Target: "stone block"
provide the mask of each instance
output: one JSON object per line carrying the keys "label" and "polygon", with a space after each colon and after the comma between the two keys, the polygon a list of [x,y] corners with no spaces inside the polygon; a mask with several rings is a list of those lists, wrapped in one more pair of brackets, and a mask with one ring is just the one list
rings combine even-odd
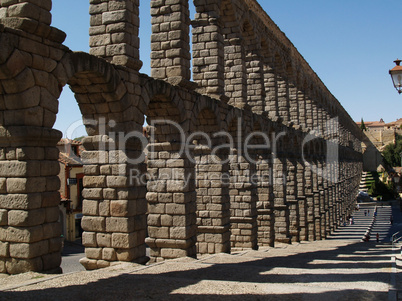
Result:
{"label": "stone block", "polygon": [[3,226],[8,225],[8,211],[4,209],[0,209],[0,226]]}
{"label": "stone block", "polygon": [[129,233],[134,231],[135,227],[135,221],[133,217],[107,217],[106,220],[106,232],[114,233],[116,232],[125,233]]}
{"label": "stone block", "polygon": [[60,252],[53,252],[55,253],[46,254],[42,256],[43,264],[43,270],[45,271],[49,271],[57,268],[60,267],[62,258]]}
{"label": "stone block", "polygon": [[106,180],[107,184],[107,187],[117,187],[115,188],[122,187],[127,187],[128,185],[128,178],[124,176],[107,176]]}
{"label": "stone block", "polygon": [[161,215],[159,214],[148,214],[147,219],[147,225],[150,226],[157,226],[155,227],[161,226]]}
{"label": "stone block", "polygon": [[28,259],[38,257],[48,253],[49,245],[48,241],[46,240],[28,244],[26,243],[10,243],[9,252],[10,250],[10,257],[15,258]]}
{"label": "stone block", "polygon": [[82,212],[84,215],[91,216],[98,216],[99,214],[99,206],[98,206],[100,202],[96,200],[90,200],[84,199],[83,202]]}
{"label": "stone block", "polygon": [[0,240],[0,257],[9,257],[9,245],[11,245],[7,242],[1,242]]}
{"label": "stone block", "polygon": [[96,241],[98,246],[101,247],[109,247],[111,246],[112,234],[106,233],[97,233],[96,236]]}
{"label": "stone block", "polygon": [[97,233],[93,232],[83,232],[82,235],[82,244],[86,247],[97,247]]}
{"label": "stone block", "polygon": [[161,215],[160,219],[161,221],[161,226],[168,227],[174,226],[173,225],[173,217],[170,215]]}
{"label": "stone block", "polygon": [[58,191],[60,188],[60,181],[59,177],[55,176],[50,176],[52,177],[46,177],[46,190],[49,191]]}
{"label": "stone block", "polygon": [[8,179],[4,178],[0,178],[0,193],[4,194],[7,193],[6,186],[6,180]]}
{"label": "stone block", "polygon": [[57,207],[48,207],[46,208],[45,209],[45,223],[50,223],[57,222],[59,218],[60,212],[59,208]]}
{"label": "stone block", "polygon": [[48,240],[49,242],[49,253],[59,252],[60,253],[62,249],[63,239],[62,237],[56,237]]}
{"label": "stone block", "polygon": [[145,252],[139,256],[136,256],[138,252],[137,253],[135,248],[131,248],[129,249],[117,249],[116,252],[116,256],[118,261],[124,261],[128,262],[132,261],[136,258],[140,257],[145,256]]}
{"label": "stone block", "polygon": [[44,270],[43,269],[43,262],[41,257],[36,257],[38,258],[26,259],[12,258],[11,260],[7,260],[6,263],[6,269],[8,274],[17,274],[24,273],[30,271],[36,272]]}
{"label": "stone block", "polygon": [[178,215],[184,215],[188,213],[186,204],[166,204],[166,212],[167,214]]}
{"label": "stone block", "polygon": [[0,273],[5,274],[7,273],[6,266],[6,260],[5,258],[1,258],[0,256]]}
{"label": "stone block", "polygon": [[36,242],[42,240],[44,236],[43,233],[43,227],[41,226],[37,226],[33,227],[19,228],[13,227],[9,227],[1,229],[0,233],[0,240],[11,242],[20,242],[29,243]]}
{"label": "stone block", "polygon": [[113,217],[126,217],[133,216],[137,214],[136,209],[136,201],[132,200],[118,200],[116,201],[111,201],[110,204],[110,215]]}
{"label": "stone block", "polygon": [[87,199],[95,200],[99,200],[103,198],[102,188],[84,188],[83,193],[82,191],[82,196]]}
{"label": "stone block", "polygon": [[89,216],[85,216],[82,218],[81,225],[84,231],[95,232],[106,232],[106,218],[104,217],[97,217]]}
{"label": "stone block", "polygon": [[101,188],[106,187],[106,176],[85,176],[83,179],[83,183],[84,187],[89,188]]}
{"label": "stone block", "polygon": [[169,238],[169,227],[158,227],[148,226],[148,229],[149,237],[156,238]]}
{"label": "stone block", "polygon": [[92,259],[102,259],[102,248],[85,248],[85,254],[87,258]]}
{"label": "stone block", "polygon": [[110,266],[110,262],[105,260],[97,260],[97,267],[98,269],[105,268]]}
{"label": "stone block", "polygon": [[23,210],[30,209],[28,210],[40,208],[41,206],[41,194],[39,193],[33,193],[31,194],[14,194],[0,195],[0,203],[2,208],[7,209],[18,209]]}
{"label": "stone block", "polygon": [[8,213],[8,224],[11,226],[20,226],[18,227],[26,226],[31,227],[29,226],[34,226],[43,224],[46,216],[45,213],[46,212],[44,208],[40,209],[26,210],[10,210]]}
{"label": "stone block", "polygon": [[163,248],[161,251],[161,257],[165,258],[166,259],[172,259],[176,258],[185,257],[189,255],[187,250],[179,249],[175,249]]}
{"label": "stone block", "polygon": [[41,165],[40,174],[42,176],[51,176],[58,175],[60,171],[60,165],[58,161],[52,161],[48,160],[46,161],[41,161]]}
{"label": "stone block", "polygon": [[173,239],[186,239],[191,237],[194,235],[195,235],[196,230],[195,230],[196,228],[192,226],[188,226],[186,227],[171,227],[170,230],[170,238]]}
{"label": "stone block", "polygon": [[136,233],[113,233],[112,236],[112,246],[113,248],[124,249],[129,249],[133,247],[134,247],[136,239],[135,234]]}
{"label": "stone block", "polygon": [[84,257],[79,260],[80,264],[83,265],[86,270],[94,270],[98,268],[97,264],[97,260],[95,259],[91,259]]}
{"label": "stone block", "polygon": [[45,192],[41,194],[38,195],[42,197],[42,206],[40,207],[54,207],[59,205],[60,201],[60,194],[58,191],[55,191],[51,192]]}
{"label": "stone block", "polygon": [[117,259],[117,255],[115,249],[111,248],[103,248],[102,253],[102,259],[104,260],[111,261],[115,261]]}
{"label": "stone block", "polygon": [[104,188],[103,191],[103,198],[106,199],[111,200],[115,200],[117,198],[117,194],[116,189],[108,188]]}
{"label": "stone block", "polygon": [[61,230],[61,224],[58,222],[54,222],[56,223],[46,223],[42,225],[43,229],[43,238],[46,239],[55,238],[60,237],[62,233]]}
{"label": "stone block", "polygon": [[84,172],[84,174],[87,175],[99,175],[100,171],[100,169],[99,165],[85,165],[83,166]]}
{"label": "stone block", "polygon": [[81,154],[81,158],[84,164],[107,164],[108,162],[108,152],[106,151],[86,151]]}
{"label": "stone block", "polygon": [[99,215],[102,216],[110,216],[110,201],[108,200],[104,200],[100,202],[99,203]]}

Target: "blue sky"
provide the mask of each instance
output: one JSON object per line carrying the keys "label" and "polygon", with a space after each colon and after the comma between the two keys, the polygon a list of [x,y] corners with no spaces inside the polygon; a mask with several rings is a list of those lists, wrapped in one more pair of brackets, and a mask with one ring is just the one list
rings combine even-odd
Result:
{"label": "blue sky", "polygon": [[[287,36],[332,93],[346,109],[355,121],[359,121],[363,117],[366,122],[383,118],[385,122],[390,122],[402,117],[402,95],[398,95],[387,71],[394,66],[393,60],[398,57],[402,59],[402,35],[400,37],[402,1],[398,0],[324,0],[259,0],[260,5]],[[89,0],[53,0],[53,18],[52,25],[66,32],[67,38],[64,44],[74,51],[88,51],[89,7]],[[66,86],[60,99],[59,113],[54,127],[66,133],[67,129],[74,130],[81,119],[80,112],[72,94]],[[149,60],[151,27],[150,22],[150,0],[140,0],[140,36],[141,48],[140,56],[144,64],[140,72],[150,74]],[[86,134],[82,127],[67,136],[70,138]]]}

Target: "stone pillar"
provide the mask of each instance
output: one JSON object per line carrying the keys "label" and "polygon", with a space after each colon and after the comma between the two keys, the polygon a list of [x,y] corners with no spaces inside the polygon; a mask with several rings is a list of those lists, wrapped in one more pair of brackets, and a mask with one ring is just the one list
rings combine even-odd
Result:
{"label": "stone pillar", "polygon": [[265,90],[263,86],[263,69],[262,60],[260,56],[254,53],[250,52],[246,57],[247,67],[247,76],[248,74],[247,82],[247,102],[253,112],[257,114],[262,114],[265,109]]}
{"label": "stone pillar", "polygon": [[265,105],[265,110],[270,119],[275,119],[279,117],[279,111],[277,94],[277,90],[276,77],[272,64],[271,60],[266,58],[266,60],[264,63],[264,89],[266,94]]}
{"label": "stone pillar", "polygon": [[315,152],[313,160],[314,168],[312,172],[313,197],[314,203],[314,214],[315,232],[315,236],[316,234],[315,240],[319,240],[322,238],[321,233],[321,199],[319,187],[319,178],[317,172],[318,166],[317,155]]}
{"label": "stone pillar", "polygon": [[288,83],[289,87],[289,111],[290,121],[297,125],[300,124],[299,115],[299,106],[300,102],[298,100],[298,91],[295,85],[292,81],[293,77],[292,76]]}
{"label": "stone pillar", "polygon": [[297,174],[297,170],[296,161],[293,153],[288,153],[286,162],[287,170],[286,196],[286,201],[289,207],[289,231],[291,238],[292,242],[300,242],[300,225],[299,206],[297,196],[297,182],[296,178]]}
{"label": "stone pillar", "polygon": [[[139,0],[101,1],[97,1],[91,0],[89,9],[90,17],[90,27],[89,31],[90,37],[89,43],[90,47],[90,54],[101,57],[114,64],[125,66],[134,70],[140,70],[142,63],[139,58]],[[160,1],[151,1],[155,3]]]}
{"label": "stone pillar", "polygon": [[197,12],[195,18],[192,22],[193,30],[193,79],[198,85],[198,90],[201,94],[205,94],[218,99],[224,96],[224,41],[222,33],[222,26],[219,14],[220,10],[221,0],[212,0],[207,3],[203,0],[194,0],[194,4]]}
{"label": "stone pillar", "polygon": [[304,172],[305,176],[305,195],[306,197],[307,215],[306,221],[307,225],[307,232],[308,240],[313,242],[316,238],[316,233],[314,216],[315,206],[314,202],[313,185],[313,176],[311,166],[309,165],[310,166],[305,166]]}
{"label": "stone pillar", "polygon": [[275,236],[274,225],[275,221],[274,219],[275,217],[273,209],[273,202],[272,179],[272,160],[265,155],[261,155],[259,159],[256,166],[257,171],[258,175],[258,181],[257,196],[258,194],[257,210],[258,218],[257,216],[258,230],[258,246],[274,246]]}
{"label": "stone pillar", "polygon": [[151,76],[154,78],[167,80],[173,84],[177,84],[189,82],[191,77],[190,64],[191,57],[190,52],[189,30],[190,22],[188,0],[179,0],[177,1],[163,0],[161,1],[151,1],[152,30],[151,41]]}
{"label": "stone pillar", "polygon": [[145,199],[146,189],[141,177],[133,178],[133,174],[145,174],[145,167],[144,163],[130,164],[130,157],[136,158],[140,151],[131,150],[125,145],[121,145],[122,149],[118,149],[115,144],[110,143],[108,137],[99,135],[84,138],[83,143],[86,151],[82,153],[82,159],[84,163],[84,171],[83,210],[82,227],[84,231],[82,239],[85,250],[86,258],[81,259],[80,263],[88,270],[106,267],[116,261],[132,261],[143,263],[147,261],[145,254],[146,221],[147,203]]}
{"label": "stone pillar", "polygon": [[290,121],[289,108],[289,94],[288,84],[284,78],[281,75],[277,74],[278,100],[278,107],[279,115],[285,123]]}
{"label": "stone pillar", "polygon": [[62,241],[61,236],[61,227],[58,221],[60,196],[58,191],[60,187],[57,143],[63,135],[58,131],[52,129],[58,109],[59,86],[55,75],[51,74],[63,53],[60,49],[60,45],[64,40],[65,34],[51,26],[51,0],[37,1],[0,1],[0,43],[1,47],[0,64],[0,189],[0,273],[16,274],[31,271],[60,271]]}
{"label": "stone pillar", "polygon": [[325,188],[324,186],[325,180],[323,175],[322,172],[324,169],[323,159],[322,154],[319,154],[317,162],[318,166],[318,172],[317,176],[318,180],[318,184],[320,209],[321,234],[321,238],[324,239],[326,238],[327,217],[325,216],[327,215],[326,210],[327,207],[326,200],[327,202]]}
{"label": "stone pillar", "polygon": [[197,254],[230,253],[230,211],[229,184],[228,163],[221,163],[222,159],[216,155],[212,155],[210,149],[206,147],[195,148],[196,170],[197,214]]}
{"label": "stone pillar", "polygon": [[305,166],[303,161],[301,157],[296,157],[296,166],[297,170],[296,174],[297,186],[297,196],[299,208],[299,213],[300,241],[307,241],[308,237],[307,206],[306,189]]}
{"label": "stone pillar", "polygon": [[312,129],[313,129],[313,114],[312,101],[310,97],[308,96],[306,96],[306,105],[305,109],[306,115],[306,124],[307,128]]}
{"label": "stone pillar", "polygon": [[61,227],[58,221],[60,196],[58,190],[60,186],[60,182],[57,176],[59,172],[58,155],[58,150],[55,146],[62,136],[59,131],[32,126],[4,126],[2,130],[2,134],[0,138],[0,248],[0,273],[16,274],[31,271],[48,271],[58,268],[61,262]]}
{"label": "stone pillar", "polygon": [[147,163],[148,167],[149,179],[147,184],[148,218],[148,231],[149,237],[145,240],[150,248],[151,262],[161,261],[165,259],[169,259],[188,256],[188,257],[196,257],[196,201],[194,164],[183,154],[179,154],[180,144],[164,143],[150,143]]}
{"label": "stone pillar", "polygon": [[225,54],[225,93],[229,100],[229,104],[239,108],[243,108],[247,102],[247,84],[245,60],[244,48],[242,44],[242,38],[232,38],[225,41],[226,45],[224,50]]}
{"label": "stone pillar", "polygon": [[298,111],[298,124],[305,128],[307,127],[306,116],[306,98],[304,92],[300,90],[298,90],[297,93]]}
{"label": "stone pillar", "polygon": [[274,201],[275,223],[275,241],[285,243],[289,243],[291,242],[289,230],[289,208],[286,202],[286,180],[287,174],[286,159],[283,153],[279,153],[276,157],[273,158],[273,181]]}
{"label": "stone pillar", "polygon": [[248,162],[238,149],[234,149],[230,162],[230,173],[231,177],[230,190],[230,204],[231,240],[231,244],[232,250],[257,249],[257,188],[255,183],[253,183],[253,177],[255,173],[255,167],[253,163]]}

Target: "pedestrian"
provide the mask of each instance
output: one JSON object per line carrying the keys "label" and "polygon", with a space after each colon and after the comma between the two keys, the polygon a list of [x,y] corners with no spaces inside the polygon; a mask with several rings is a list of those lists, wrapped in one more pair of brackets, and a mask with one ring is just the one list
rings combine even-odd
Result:
{"label": "pedestrian", "polygon": [[379,233],[377,233],[376,236],[376,242],[379,243]]}
{"label": "pedestrian", "polygon": [[368,210],[367,214],[368,212],[368,216],[370,214],[370,210]]}
{"label": "pedestrian", "polygon": [[364,210],[364,215],[367,216],[367,210]]}
{"label": "pedestrian", "polygon": [[390,224],[393,225],[393,216],[391,214],[390,219]]}

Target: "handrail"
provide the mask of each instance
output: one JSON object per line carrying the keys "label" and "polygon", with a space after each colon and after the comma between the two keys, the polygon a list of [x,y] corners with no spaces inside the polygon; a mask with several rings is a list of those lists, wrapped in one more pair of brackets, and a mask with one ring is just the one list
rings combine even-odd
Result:
{"label": "handrail", "polygon": [[[392,235],[391,240],[392,244],[392,248],[393,252],[395,251],[394,246],[394,244],[400,240],[401,239],[402,239],[402,230],[397,232],[396,232]],[[399,234],[401,234],[401,236],[400,236],[396,238],[395,237]]]}
{"label": "handrail", "polygon": [[[398,234],[402,232],[402,230],[397,232],[396,232],[392,235],[391,239],[392,243],[394,241],[394,237]],[[401,235],[400,239],[402,237]]]}

